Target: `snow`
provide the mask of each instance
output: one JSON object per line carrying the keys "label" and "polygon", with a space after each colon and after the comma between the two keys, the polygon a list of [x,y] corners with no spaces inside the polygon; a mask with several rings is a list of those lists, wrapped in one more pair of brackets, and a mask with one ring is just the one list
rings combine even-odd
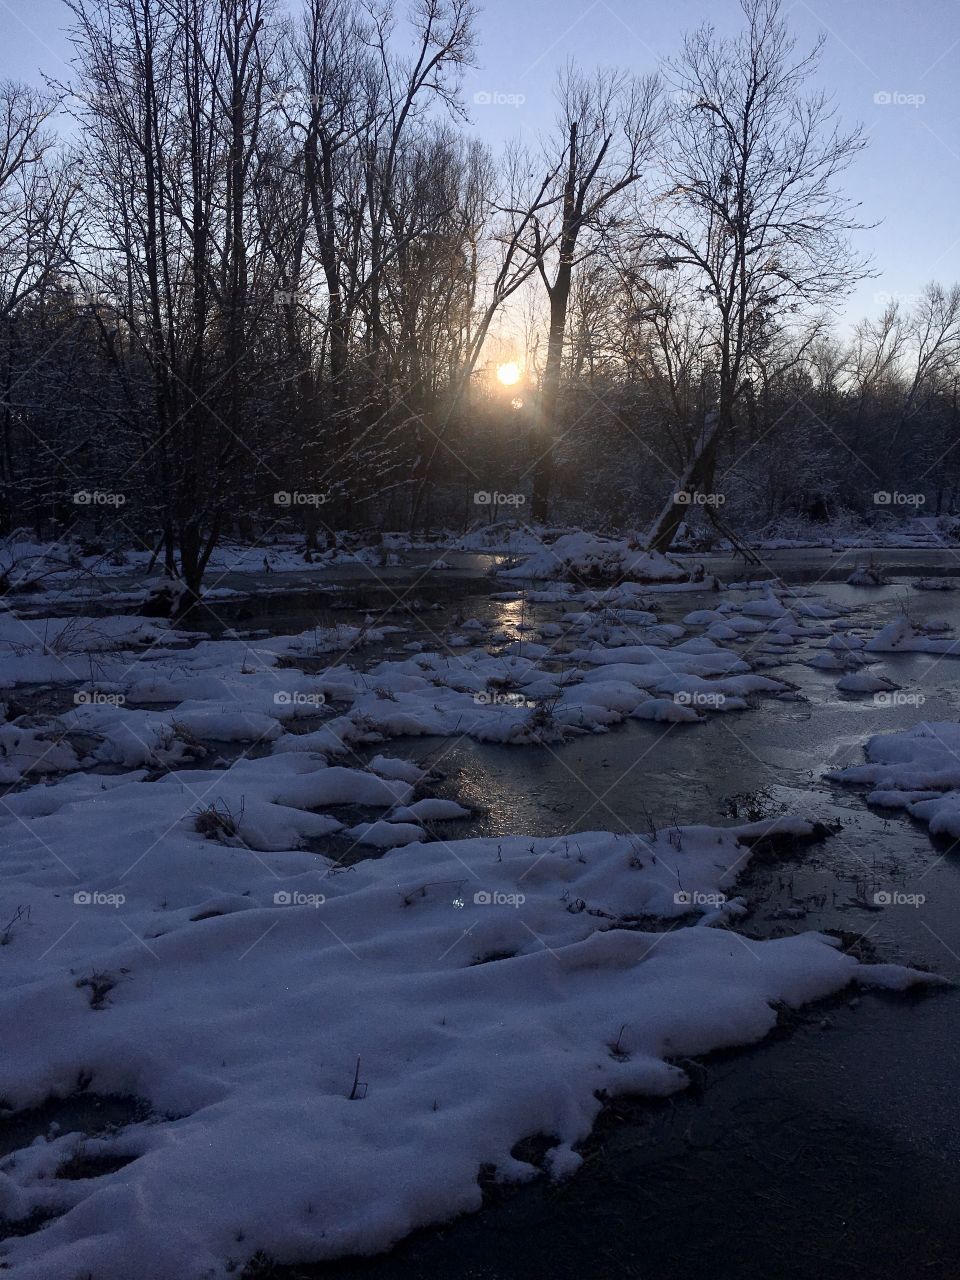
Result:
{"label": "snow", "polygon": [[932,637],[918,633],[917,629],[906,615],[901,616],[884,626],[866,645],[866,650],[872,653],[917,652],[946,654],[960,656],[960,640]]}
{"label": "snow", "polygon": [[[520,1139],[539,1133],[555,1139],[545,1164],[552,1177],[569,1177],[606,1099],[630,1092],[665,1097],[689,1084],[677,1059],[759,1041],[775,1027],[779,1006],[798,1007],[858,983],[898,990],[937,979],[896,965],[865,965],[819,932],[761,941],[736,930],[750,908],[737,882],[764,837],[816,838],[824,833],[798,816],[732,826],[677,825],[649,833],[439,838],[434,824],[466,823],[473,811],[446,794],[429,762],[395,759],[388,743],[438,734],[535,750],[576,734],[613,732],[628,719],[697,726],[724,712],[755,714],[760,699],[798,696],[788,682],[756,671],[763,662],[821,661],[850,693],[893,690],[893,681],[860,670],[861,657],[901,650],[951,654],[954,642],[900,618],[874,632],[837,604],[775,582],[717,596],[717,605],[665,623],[656,610],[659,588],[701,590],[674,561],[634,550],[630,542],[563,533],[555,541],[574,577],[628,577],[605,591],[565,582],[496,599],[550,605],[556,621],[502,636],[473,617],[457,623],[458,646],[427,635],[382,658],[363,651],[402,630],[378,625],[315,627],[293,635],[210,638],[134,617],[26,619],[0,614],[0,676],[12,686],[45,683],[62,710],[0,719],[0,781],[15,787],[0,802],[0,906],[30,908],[3,949],[0,1037],[18,1047],[0,1063],[0,1097],[15,1110],[86,1089],[144,1099],[151,1114],[102,1139],[56,1131],[0,1163],[0,1218],[51,1217],[42,1230],[6,1240],[0,1259],[26,1280],[91,1274],[102,1280],[152,1276],[196,1280],[237,1274],[258,1250],[282,1263],[307,1263],[385,1248],[417,1228],[479,1207],[481,1166],[505,1183],[531,1179],[538,1170],[510,1154]],[[934,724],[869,740],[866,765],[834,775],[942,829],[960,832],[960,725]],[[114,1172],[77,1181],[54,1176],[77,1151],[130,1159]]]}
{"label": "snow", "polygon": [[837,689],[844,692],[863,693],[889,692],[896,690],[900,687],[893,681],[887,677],[867,672],[859,671],[842,676],[837,682]]}
{"label": "snow", "polygon": [[913,817],[928,824],[931,834],[960,837],[960,724],[952,721],[922,722],[903,732],[877,735],[870,737],[864,747],[867,763],[833,771],[826,775],[833,781],[872,788],[867,797],[868,802],[884,808],[903,808]]}
{"label": "snow", "polygon": [[[529,593],[561,608],[560,620],[542,626],[542,640],[491,634],[486,643],[429,649],[420,641],[405,647],[406,657],[354,665],[354,654],[403,631],[391,625],[315,627],[296,634],[245,638],[229,632],[217,640],[134,618],[47,619],[42,628],[11,615],[0,630],[0,663],[15,682],[75,687],[73,709],[39,722],[17,718],[0,739],[2,777],[7,784],[45,770],[60,773],[99,767],[165,769],[214,764],[217,751],[232,745],[277,755],[322,755],[328,764],[368,745],[406,736],[469,736],[482,742],[522,745],[555,743],[575,734],[607,732],[628,717],[699,723],[711,714],[746,709],[749,696],[783,696],[790,686],[755,673],[763,654],[826,638],[829,647],[806,655],[811,663],[840,671],[859,664],[864,639],[847,635],[844,610],[772,581],[712,609],[689,612],[682,624],[661,622],[649,603],[650,584],[627,581],[605,590],[557,588]],[[332,665],[303,673],[297,665],[329,655],[345,655]],[[945,652],[954,642],[923,633],[914,643]],[[764,644],[751,662],[734,646]],[[478,638],[483,628],[472,619],[464,634]],[[885,630],[866,647],[885,643]]]}
{"label": "snow", "polygon": [[414,785],[426,776],[426,772],[410,761],[385,757],[381,755],[376,755],[369,761],[369,767],[382,777],[401,780]]}
{"label": "snow", "polygon": [[[904,548],[939,549],[956,545],[956,516],[902,518],[888,513],[865,522],[851,513],[826,525],[801,518],[782,518],[758,534],[750,534],[750,545],[759,550],[827,548],[836,552]],[[720,546],[728,546],[721,539]]]}
{"label": "snow", "polygon": [[43,773],[69,772],[79,764],[79,757],[70,743],[60,739],[55,731],[45,731],[15,724],[5,724],[0,727],[0,783],[7,784],[19,781],[21,777]]}
{"label": "snow", "polygon": [[359,844],[370,845],[380,849],[387,849],[417,841],[423,836],[423,829],[417,824],[405,822],[391,822],[380,820],[371,824],[362,824],[346,830],[344,834]]}
{"label": "snow", "polygon": [[453,801],[436,797],[426,797],[408,806],[403,806],[391,815],[394,820],[425,822],[454,820],[469,817],[471,811]]}
{"label": "snow", "polygon": [[879,587],[885,585],[887,581],[882,569],[872,564],[858,566],[847,579],[848,585],[863,587]]}
{"label": "snow", "polygon": [[684,722],[699,722],[704,718],[694,707],[663,698],[642,700],[631,712],[633,718],[673,723]]}
{"label": "snow", "polygon": [[549,545],[543,544],[516,567],[499,571],[501,577],[528,580],[566,578],[581,580],[628,578],[637,583],[669,583],[682,582],[688,578],[688,572],[674,560],[658,553],[643,550],[631,539],[612,539],[582,532],[563,534]]}
{"label": "snow", "polygon": [[531,553],[540,546],[541,539],[532,531],[509,522],[497,522],[471,530],[455,543],[455,549],[464,551],[514,553]]}
{"label": "snow", "polygon": [[[42,1232],[7,1240],[5,1258],[25,1280],[93,1271],[100,1280],[127,1280],[132,1275],[225,1276],[258,1250],[287,1263],[385,1248],[416,1227],[479,1207],[478,1168],[490,1164],[502,1182],[528,1179],[536,1171],[509,1154],[519,1138],[541,1131],[557,1139],[552,1174],[572,1173],[606,1094],[670,1095],[689,1083],[674,1059],[760,1040],[774,1028],[778,1004],[795,1007],[859,982],[901,987],[931,978],[896,966],[865,967],[820,933],[758,943],[711,927],[652,933],[633,922],[700,913],[691,901],[719,900],[748,860],[759,826],[675,828],[654,838],[593,832],[562,838],[413,842],[341,874],[326,858],[287,850],[258,856],[191,831],[183,776],[157,783],[132,782],[67,802],[61,810],[6,830],[7,890],[32,904],[31,924],[7,949],[11,977],[0,1003],[0,1034],[20,1047],[0,1068],[0,1090],[13,1108],[71,1093],[81,1070],[94,1090],[146,1098],[155,1115],[94,1143],[73,1132],[54,1135],[0,1166],[0,1212],[15,1220],[46,1211],[55,1216]],[[76,1150],[131,1158],[123,1168],[98,1178],[66,1182],[51,1175]],[[58,859],[79,861],[86,887],[123,894],[121,906],[76,905],[74,879]],[[277,781],[258,787],[251,772],[243,792],[265,807]],[[83,982],[93,974],[113,983],[96,1008]],[[209,790],[226,795],[233,766]],[[340,796],[356,790],[341,774]]]}

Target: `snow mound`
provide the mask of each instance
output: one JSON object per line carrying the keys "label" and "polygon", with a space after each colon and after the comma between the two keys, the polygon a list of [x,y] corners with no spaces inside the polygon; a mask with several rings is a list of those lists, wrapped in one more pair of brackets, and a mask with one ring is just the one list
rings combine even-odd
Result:
{"label": "snow mound", "polygon": [[501,577],[540,580],[558,579],[592,581],[618,580],[625,577],[639,583],[674,583],[687,581],[688,571],[674,560],[659,553],[642,550],[630,539],[616,540],[582,532],[563,535],[550,545],[543,544],[517,567],[501,571]]}
{"label": "snow mound", "polygon": [[856,671],[841,677],[837,682],[837,689],[844,692],[863,693],[889,692],[897,690],[900,686],[890,679],[886,677],[868,672]]}
{"label": "snow mound", "polygon": [[882,569],[872,564],[858,565],[846,580],[848,585],[864,587],[879,587],[887,584],[887,579]]}
{"label": "snow mound", "polygon": [[960,723],[947,722],[921,722],[906,731],[872,736],[863,747],[868,763],[828,772],[828,779],[846,784],[872,787],[867,802],[885,808],[902,808],[915,818],[928,824],[931,834],[960,837]]}
{"label": "snow mound", "polygon": [[[17,1153],[0,1176],[0,1214],[15,1223],[49,1217],[43,1230],[7,1239],[3,1261],[23,1280],[91,1274],[102,1280],[152,1276],[199,1280],[238,1274],[256,1252],[290,1265],[382,1250],[418,1227],[481,1207],[478,1171],[486,1165],[502,1183],[529,1179],[537,1170],[510,1153],[524,1136],[543,1133],[556,1141],[548,1168],[557,1177],[569,1174],[606,1098],[626,1093],[668,1096],[689,1083],[676,1059],[759,1041],[777,1025],[777,1006],[798,1007],[857,981],[898,988],[935,979],[897,966],[863,966],[828,936],[812,933],[760,942],[709,926],[666,931],[635,926],[656,916],[734,919],[743,904],[724,897],[765,826],[672,828],[652,838],[594,832],[553,839],[504,838],[412,843],[338,874],[326,859],[290,851],[258,856],[202,838],[174,820],[186,801],[183,778],[168,785],[137,782],[71,801],[65,810],[7,830],[6,885],[13,899],[33,902],[32,920],[4,951],[9,984],[0,1001],[0,1035],[20,1048],[0,1062],[0,1094],[15,1109],[74,1092],[79,1074],[94,1092],[141,1097],[153,1107],[151,1119],[95,1141],[76,1133],[54,1133]],[[87,1180],[56,1178],[60,1166],[80,1153],[111,1159],[114,1169]],[[112,886],[112,894],[76,894],[67,856],[91,887]],[[811,825],[792,819],[772,829],[809,836]],[[99,840],[77,841],[96,822]],[[255,765],[280,771],[274,756]],[[303,766],[286,756],[284,774]]]}
{"label": "snow mound", "polygon": [[874,653],[921,652],[960,656],[960,640],[934,637],[923,634],[906,615],[902,615],[881,628],[874,637],[866,643],[866,651]]}

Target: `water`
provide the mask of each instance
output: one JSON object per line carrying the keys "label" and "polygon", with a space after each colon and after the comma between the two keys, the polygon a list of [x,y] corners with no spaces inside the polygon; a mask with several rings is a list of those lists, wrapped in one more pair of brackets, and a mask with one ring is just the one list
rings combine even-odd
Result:
{"label": "water", "polygon": [[[605,1120],[577,1178],[558,1186],[540,1182],[442,1228],[419,1233],[384,1258],[282,1272],[289,1277],[339,1277],[343,1280],[433,1280],[437,1276],[481,1280],[565,1280],[631,1278],[645,1280],[811,1280],[824,1275],[874,1280],[915,1275],[956,1280],[960,1250],[960,1205],[956,1193],[956,1046],[934,1058],[925,1051],[952,1010],[946,997],[916,1002],[876,996],[819,1009],[755,1049],[713,1056],[707,1063],[702,1093],[661,1103],[623,1104]],[[922,1117],[909,1101],[917,1095],[927,1100]]]}
{"label": "water", "polygon": [[[532,1277],[636,1277],[641,1280],[845,1277],[898,1280],[907,1273],[947,1280],[960,1276],[960,1205],[958,1167],[960,1040],[954,990],[924,996],[850,995],[788,1017],[782,1031],[759,1047],[710,1057],[689,1093],[665,1103],[622,1100],[602,1120],[578,1177],[557,1187],[544,1181],[495,1196],[481,1213],[414,1235],[385,1257],[279,1272],[288,1277],[342,1277],[346,1280],[528,1280]],[[495,747],[461,739],[407,739],[390,743],[390,752],[428,761],[447,775],[440,791],[478,808],[472,823],[448,823],[442,835],[555,835],[599,828],[644,832],[652,823],[720,822],[780,811],[842,824],[838,833],[794,859],[750,867],[738,886],[754,907],[741,929],[761,939],[810,928],[835,931],[859,955],[920,965],[960,981],[960,855],[933,843],[924,828],[902,815],[872,813],[857,791],[825,782],[825,768],[860,761],[865,737],[931,719],[957,717],[960,659],[899,654],[871,668],[926,698],[923,706],[876,707],[872,699],[845,697],[836,691],[837,674],[784,663],[768,672],[799,684],[808,702],[764,701],[761,710],[715,716],[699,727],[631,722],[602,734],[543,749]],[[914,592],[906,577],[871,593],[833,582],[821,587],[828,598],[864,606],[863,622],[886,620],[904,603],[914,618],[945,617],[960,626],[960,593]],[[861,905],[882,887],[925,897],[922,906],[893,906],[876,913]],[[664,619],[717,602],[706,594],[655,598]],[[515,608],[478,595],[456,602],[465,615],[501,618]],[[954,572],[954,556],[905,553],[911,573]],[[824,579],[826,555],[806,552],[791,581]],[[846,578],[851,564],[832,570],[825,576]]]}
{"label": "water", "polygon": [[[833,1276],[893,1280],[914,1273],[937,1280],[960,1277],[960,1182],[958,1174],[960,1043],[954,990],[922,996],[847,995],[788,1018],[780,1033],[756,1048],[713,1056],[696,1075],[696,1088],[666,1103],[622,1100],[602,1118],[578,1177],[557,1187],[544,1181],[495,1196],[481,1213],[417,1234],[385,1257],[321,1267],[268,1270],[270,1275],[368,1280],[529,1280],[533,1277],[636,1277],[640,1280],[765,1280]],[[748,936],[767,937],[809,928],[834,930],[856,952],[923,966],[960,981],[960,856],[903,815],[871,813],[857,792],[824,781],[825,768],[859,761],[867,735],[908,727],[920,719],[954,719],[960,696],[960,659],[900,654],[871,668],[926,698],[924,705],[883,707],[836,692],[837,675],[786,662],[768,671],[800,686],[807,702],[763,701],[761,709],[714,716],[698,727],[635,722],[549,748],[507,748],[458,739],[399,739],[386,746],[388,753],[426,760],[446,775],[439,790],[476,808],[474,820],[439,828],[444,838],[515,833],[550,836],[594,829],[643,832],[673,822],[729,822],[772,812],[840,823],[838,834],[787,861],[752,865],[738,886],[754,907],[741,926]],[[226,625],[288,633],[421,602],[415,615],[390,614],[430,648],[463,616],[501,627],[517,624],[520,604],[493,600],[484,557],[473,557],[454,571],[422,579],[422,566],[387,572],[324,575],[324,590],[294,574],[221,583],[252,592],[248,599],[215,602],[211,633]],[[815,583],[829,599],[862,606],[864,624],[886,620],[904,603],[915,618],[946,616],[960,629],[960,592],[922,593],[910,588],[914,576],[957,573],[955,552],[878,552],[894,582],[874,591],[846,587],[843,581],[865,553],[771,552],[762,571],[717,558],[693,557],[729,581],[783,574],[792,584]],[[650,597],[665,621],[718,601],[706,592]],[[861,903],[880,887],[924,896],[924,904],[869,911]],[[370,663],[398,648],[390,641],[361,653]],[[534,608],[535,621],[559,617],[558,607]]]}

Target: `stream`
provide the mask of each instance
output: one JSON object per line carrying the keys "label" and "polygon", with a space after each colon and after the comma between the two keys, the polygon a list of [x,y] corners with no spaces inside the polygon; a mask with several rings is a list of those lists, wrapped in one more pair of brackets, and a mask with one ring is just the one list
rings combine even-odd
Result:
{"label": "stream", "polygon": [[[482,1212],[411,1236],[388,1255],[321,1266],[248,1270],[248,1276],[337,1277],[353,1280],[509,1280],[635,1277],[639,1280],[791,1280],[824,1275],[892,1280],[911,1274],[942,1280],[960,1276],[960,1177],[958,1171],[960,1040],[955,990],[925,995],[849,994],[789,1016],[774,1036],[751,1049],[713,1055],[695,1067],[691,1089],[667,1102],[622,1099],[605,1112],[576,1178],[509,1189],[490,1188]],[[764,699],[758,709],[714,715],[698,726],[635,721],[549,747],[506,747],[460,738],[399,738],[386,745],[386,753],[428,763],[443,775],[437,791],[472,807],[472,820],[437,826],[441,839],[520,833],[552,837],[599,829],[642,833],[674,823],[727,823],[789,813],[839,826],[825,842],[775,862],[757,858],[737,884],[752,910],[738,925],[745,943],[807,929],[835,930],[861,956],[927,967],[960,982],[960,856],[900,812],[874,813],[857,790],[827,783],[825,769],[859,762],[868,735],[907,728],[920,720],[956,719],[960,705],[960,658],[886,654],[872,668],[924,702],[884,706],[836,691],[837,673],[775,658],[758,670],[797,685],[801,701]],[[402,625],[407,632],[362,650],[363,665],[401,656],[410,638],[432,648],[467,618],[501,629],[559,619],[563,606],[494,598],[517,586],[489,576],[495,557],[452,553],[450,570],[429,572],[423,556],[391,570],[331,570],[318,574],[227,575],[217,584],[239,594],[215,601],[197,626],[208,633],[281,634],[365,618]],[[829,601],[857,607],[856,622],[875,626],[905,607],[913,619],[944,618],[960,633],[960,590],[919,591],[915,577],[960,575],[960,554],[947,550],[876,551],[890,584],[871,589],[846,586],[847,575],[869,552],[790,551],[766,553],[763,570],[726,557],[687,556],[726,582],[782,576],[791,586],[812,585]],[[723,596],[708,590],[649,595],[661,621],[677,621],[692,609],[713,608]],[[877,890],[923,900],[870,909]]]}
{"label": "stream", "polygon": [[[954,991],[915,999],[868,993],[804,1011],[777,1035],[753,1049],[713,1056],[689,1092],[666,1103],[622,1102],[601,1125],[578,1177],[557,1186],[546,1181],[493,1196],[484,1211],[409,1238],[385,1257],[289,1271],[285,1275],[370,1280],[527,1280],[531,1277],[778,1280],[829,1275],[889,1280],[911,1274],[954,1280],[960,1273],[960,1176],[958,1170],[960,1039]],[[738,886],[754,908],[740,927],[747,936],[771,937],[801,929],[831,929],[878,958],[922,965],[960,981],[960,855],[935,846],[925,828],[901,814],[874,814],[857,791],[824,782],[825,768],[859,762],[865,737],[931,719],[955,719],[960,705],[960,659],[891,654],[871,669],[926,699],[923,705],[876,707],[872,699],[838,694],[835,674],[787,662],[766,671],[800,686],[806,702],[765,700],[759,711],[715,716],[695,727],[637,722],[545,749],[509,748],[459,739],[399,739],[389,752],[429,761],[447,776],[440,790],[480,809],[474,823],[449,824],[446,835],[555,834],[602,828],[644,832],[651,823],[725,822],[780,811],[842,824],[840,832],[787,863],[749,867]],[[950,575],[960,568],[955,552],[878,553],[891,585],[870,590],[845,586],[845,579],[864,554],[776,553],[777,569],[791,584],[814,583],[828,600],[863,607],[863,622],[887,620],[903,605],[915,619],[944,617],[960,628],[960,591],[920,592],[910,586],[916,574]],[[461,615],[506,621],[517,605],[489,600],[489,586],[460,581],[451,604]],[[651,596],[662,621],[717,604],[715,593]],[[882,888],[926,901],[871,911],[856,902]],[[743,566],[704,562],[726,580],[744,580]],[[442,614],[429,627],[444,634]]]}

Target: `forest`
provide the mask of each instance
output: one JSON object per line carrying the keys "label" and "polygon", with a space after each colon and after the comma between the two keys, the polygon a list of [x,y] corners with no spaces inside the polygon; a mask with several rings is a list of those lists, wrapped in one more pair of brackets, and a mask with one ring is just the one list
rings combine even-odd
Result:
{"label": "forest", "polygon": [[960,1272],[960,1018],[960,687],[960,238],[960,11],[955,0],[675,0],[194,0],[0,0],[0,1274],[13,1280],[768,1280],[956,1280]]}
{"label": "forest", "polygon": [[[913,297],[888,297],[872,318],[843,327],[837,307],[872,265],[851,248],[851,233],[876,218],[845,195],[844,173],[867,142],[860,128],[838,120],[830,96],[812,86],[821,47],[800,50],[774,0],[747,0],[741,34],[721,37],[709,24],[687,33],[656,75],[566,63],[557,75],[554,128],[494,153],[476,132],[460,81],[478,53],[470,0],[417,0],[411,9],[341,0],[301,0],[289,11],[265,0],[69,0],[72,75],[42,91],[8,80],[0,92],[0,532],[27,531],[36,541],[77,537],[106,554],[145,549],[195,596],[213,550],[225,536],[254,542],[277,530],[302,532],[306,556],[359,532],[464,530],[503,517],[612,532],[640,531],[654,547],[712,545],[729,526],[746,535],[915,514],[950,516],[958,509],[960,288],[920,281]],[[686,507],[669,499],[679,486],[699,496]]]}

